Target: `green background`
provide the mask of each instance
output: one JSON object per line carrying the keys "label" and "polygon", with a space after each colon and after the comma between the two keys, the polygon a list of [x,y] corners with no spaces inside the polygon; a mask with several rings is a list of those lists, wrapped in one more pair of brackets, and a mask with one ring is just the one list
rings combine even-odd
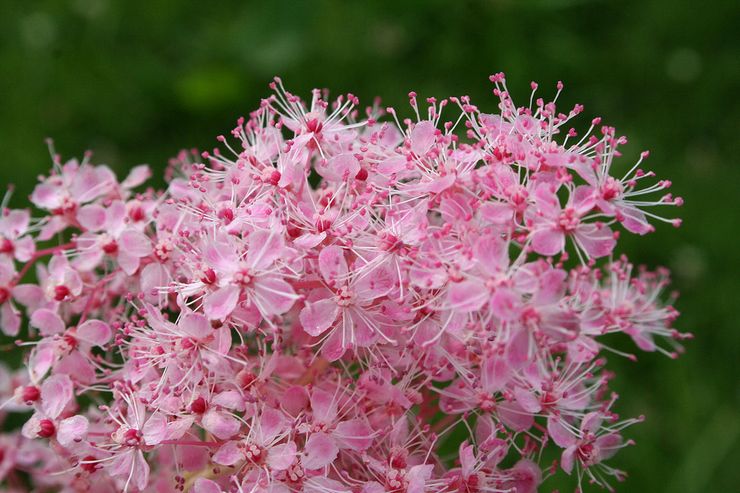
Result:
{"label": "green background", "polygon": [[[487,75],[504,70],[516,100],[527,102],[530,80],[540,81],[540,95],[548,95],[559,78],[566,84],[562,105],[585,104],[584,123],[597,114],[630,138],[622,163],[627,168],[644,148],[652,151],[648,166],[674,183],[673,192],[686,198],[681,229],[662,225],[648,238],[625,238],[621,245],[636,263],[670,266],[681,294],[679,327],[697,334],[686,355],[674,362],[655,354],[642,354],[637,365],[612,357],[610,363],[619,373],[613,384],[623,396],[617,407],[624,415],[647,414],[648,420],[628,432],[639,444],[622,452],[611,463],[631,473],[621,492],[740,492],[739,360],[738,205],[740,138],[740,5],[737,1],[640,0],[636,1],[330,1],[200,2],[83,0],[15,2],[0,0],[0,184],[17,184],[13,205],[22,206],[38,175],[50,167],[44,137],[53,137],[63,157],[79,156],[87,149],[94,149],[97,162],[107,162],[122,175],[132,164],[149,163],[159,171],[181,147],[211,148],[215,143],[214,136],[228,131],[237,117],[256,107],[273,75],[281,75],[292,91],[304,95],[313,87],[329,87],[334,93],[353,92],[366,104],[379,94],[386,104],[404,107],[409,89],[424,97],[469,94],[481,108],[496,109]],[[548,481],[541,491],[571,490],[567,482]]]}

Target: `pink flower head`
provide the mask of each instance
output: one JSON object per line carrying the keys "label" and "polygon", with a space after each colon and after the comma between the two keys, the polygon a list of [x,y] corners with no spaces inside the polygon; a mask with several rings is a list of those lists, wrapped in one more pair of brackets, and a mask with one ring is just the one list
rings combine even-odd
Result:
{"label": "pink flower head", "polygon": [[330,100],[326,91],[315,90],[305,102],[274,79],[272,94],[207,152],[182,151],[168,164],[166,190],[138,189],[151,176],[148,166],[137,166],[121,181],[107,166],[54,157],[53,169],[35,188],[30,200],[40,213],[3,208],[0,215],[0,329],[29,351],[22,370],[0,369],[0,410],[34,410],[21,429],[0,435],[0,480],[21,471],[38,491],[244,493],[417,493],[536,492],[558,473],[607,487],[625,475],[607,464],[611,456],[632,442],[624,437],[626,428],[642,419],[617,419],[605,352],[636,358],[611,346],[611,338],[622,336],[644,351],[679,356],[686,335],[673,328],[678,314],[664,294],[670,280],[666,269],[650,271],[616,255],[620,234],[646,234],[659,222],[680,223],[654,213],[656,206],[681,205],[681,199],[665,193],[670,181],[642,185],[654,175],[636,163],[621,167],[619,148],[626,140],[595,118],[584,136],[567,129],[584,108],[558,109],[557,99],[532,98],[529,106],[516,106],[502,74],[491,75],[499,112],[487,114],[467,97],[425,98],[409,92],[410,115],[374,105],[361,112],[352,93]]}

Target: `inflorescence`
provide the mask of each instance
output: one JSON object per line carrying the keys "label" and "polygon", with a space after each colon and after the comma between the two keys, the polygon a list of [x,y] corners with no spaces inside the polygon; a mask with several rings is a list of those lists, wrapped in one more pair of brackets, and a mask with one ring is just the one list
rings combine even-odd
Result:
{"label": "inflorescence", "polygon": [[679,225],[658,210],[682,202],[667,191],[671,184],[640,168],[647,151],[633,165],[621,165],[619,147],[627,141],[597,117],[583,134],[570,127],[583,106],[559,113],[555,103],[536,98],[536,83],[528,107],[515,106],[501,73],[491,77],[499,111],[485,114],[466,97],[418,102],[416,94],[409,94],[413,117],[402,120],[392,108],[369,107],[363,115],[351,93],[330,102],[326,93],[315,89],[309,103],[286,91],[278,78],[271,86],[274,92],[210,152],[183,151],[166,169],[167,189],[141,188],[152,173],[139,165],[121,182],[106,165],[92,165],[90,157],[64,162],[52,150],[53,170],[39,182],[30,198],[37,211],[3,208],[0,220],[0,310],[2,331],[28,351],[23,370],[1,372],[2,413],[33,411],[20,432],[0,434],[0,476],[10,491],[256,493],[530,493],[559,471],[608,489],[625,476],[607,460],[633,441],[623,438],[624,428],[643,419],[618,417],[604,354],[636,358],[615,333],[626,334],[639,349],[677,356],[687,335],[671,328],[677,315],[667,290],[668,272],[636,268],[615,251],[620,231],[644,236],[658,221]]}

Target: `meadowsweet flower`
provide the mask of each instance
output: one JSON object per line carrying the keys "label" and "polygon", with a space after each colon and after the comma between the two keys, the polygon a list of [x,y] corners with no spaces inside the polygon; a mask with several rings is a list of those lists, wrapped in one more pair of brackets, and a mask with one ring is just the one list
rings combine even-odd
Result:
{"label": "meadowsweet flower", "polygon": [[[152,174],[147,166],[137,166],[120,182],[108,166],[92,164],[92,155],[63,163],[52,148],[53,168],[30,195],[35,210],[10,210],[3,201],[0,217],[0,329],[29,351],[22,370],[0,369],[0,411],[34,410],[20,431],[0,435],[0,479],[22,470],[37,489],[69,492],[308,493],[535,493],[557,472],[607,488],[625,476],[607,461],[629,444],[625,429],[643,418],[617,419],[606,354],[636,358],[607,344],[606,335],[623,334],[641,350],[676,357],[691,334],[678,333],[666,269],[648,270],[616,255],[620,233],[643,235],[654,230],[653,222],[680,223],[653,211],[658,206],[680,206],[681,199],[665,192],[671,184],[642,169],[647,153],[623,168],[618,149],[626,140],[596,118],[583,136],[569,126],[584,109],[557,110],[561,83],[552,102],[531,95],[529,106],[516,106],[501,73],[491,76],[499,112],[487,114],[467,97],[422,100],[410,92],[411,117],[376,104],[362,115],[352,94],[329,101],[327,91],[314,90],[306,103],[275,80],[272,94],[207,152],[183,151],[168,164],[166,190],[136,191]],[[556,451],[557,464],[543,462]]]}

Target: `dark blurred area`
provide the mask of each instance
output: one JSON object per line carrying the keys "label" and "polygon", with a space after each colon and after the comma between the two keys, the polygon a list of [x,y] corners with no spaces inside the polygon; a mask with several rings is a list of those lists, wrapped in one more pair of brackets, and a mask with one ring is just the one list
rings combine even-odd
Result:
{"label": "dark blurred area", "polygon": [[[621,163],[626,172],[644,148],[652,151],[646,167],[673,181],[673,193],[685,197],[680,230],[661,224],[650,237],[624,239],[621,247],[635,262],[672,268],[675,288],[681,292],[679,328],[696,333],[685,355],[675,362],[657,354],[642,354],[637,364],[612,356],[609,364],[618,372],[613,385],[623,397],[616,407],[624,416],[646,414],[648,421],[628,431],[638,446],[623,451],[611,462],[631,475],[619,491],[642,492],[731,492],[740,489],[740,384],[739,261],[740,113],[740,3],[736,1],[639,0],[619,1],[559,0],[543,1],[335,1],[203,2],[84,0],[16,2],[0,0],[0,185],[17,184],[12,206],[23,207],[39,173],[46,173],[51,164],[44,139],[52,136],[63,158],[81,156],[87,148],[94,151],[94,161],[110,164],[122,177],[129,167],[144,162],[153,166],[156,176],[180,148],[212,148],[217,135],[229,131],[237,117],[257,107],[273,75],[281,75],[290,91],[304,95],[313,87],[330,88],[334,94],[353,92],[367,105],[380,95],[384,104],[406,109],[408,91],[415,90],[421,97],[469,94],[480,108],[495,111],[496,105],[487,76],[503,70],[516,101],[527,104],[530,79],[540,82],[540,95],[554,95],[557,79],[566,82],[561,105],[585,104],[584,124],[597,115],[631,139]],[[573,491],[568,481],[549,480],[540,491]]]}

